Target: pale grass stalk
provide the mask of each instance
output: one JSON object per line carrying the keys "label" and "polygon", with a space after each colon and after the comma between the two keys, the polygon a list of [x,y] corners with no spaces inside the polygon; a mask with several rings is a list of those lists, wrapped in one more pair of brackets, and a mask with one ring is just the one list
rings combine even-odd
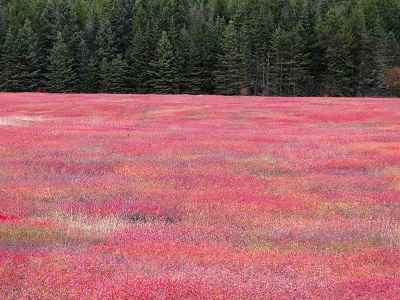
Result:
{"label": "pale grass stalk", "polygon": [[400,222],[389,216],[379,215],[376,219],[371,218],[368,222],[368,231],[374,234],[379,238],[385,243],[389,244],[391,246],[400,246]]}
{"label": "pale grass stalk", "polygon": [[82,231],[91,235],[98,237],[103,237],[113,233],[118,230],[126,228],[130,226],[129,222],[118,217],[113,215],[104,217],[94,216],[90,216],[83,214],[74,214],[62,212],[55,213],[55,217],[58,221],[58,222],[72,230]]}

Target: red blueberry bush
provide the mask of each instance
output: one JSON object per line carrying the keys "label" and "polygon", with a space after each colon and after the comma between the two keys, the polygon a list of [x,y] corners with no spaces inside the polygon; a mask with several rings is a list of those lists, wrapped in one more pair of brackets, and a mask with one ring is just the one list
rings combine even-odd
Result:
{"label": "red blueberry bush", "polygon": [[20,94],[2,93],[0,101],[0,299],[398,299],[400,290],[400,99],[298,98],[138,95],[55,95],[35,93]]}

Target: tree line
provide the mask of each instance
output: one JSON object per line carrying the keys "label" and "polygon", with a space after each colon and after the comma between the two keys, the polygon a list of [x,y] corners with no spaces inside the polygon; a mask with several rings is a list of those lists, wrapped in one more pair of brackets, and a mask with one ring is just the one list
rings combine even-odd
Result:
{"label": "tree line", "polygon": [[73,93],[182,93],[197,94],[310,96],[315,95],[346,96],[400,96],[400,2],[396,0],[25,0],[0,0],[0,91],[23,92],[34,91],[41,87],[50,92]]}

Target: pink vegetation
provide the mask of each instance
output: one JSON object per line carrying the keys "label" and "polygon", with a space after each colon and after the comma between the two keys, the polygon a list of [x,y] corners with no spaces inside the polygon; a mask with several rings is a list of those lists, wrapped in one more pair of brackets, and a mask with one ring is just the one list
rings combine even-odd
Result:
{"label": "pink vegetation", "polygon": [[398,299],[400,290],[400,99],[298,98],[138,95],[78,95],[22,94],[2,93],[0,100],[0,299]]}

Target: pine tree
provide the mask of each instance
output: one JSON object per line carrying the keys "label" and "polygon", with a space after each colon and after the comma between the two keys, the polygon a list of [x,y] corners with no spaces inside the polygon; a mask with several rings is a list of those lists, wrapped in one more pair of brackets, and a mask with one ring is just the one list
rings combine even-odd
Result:
{"label": "pine tree", "polygon": [[125,53],[129,46],[132,33],[133,6],[132,0],[114,0],[110,13],[110,21],[111,29],[115,37],[115,44],[116,52],[120,54]]}
{"label": "pine tree", "polygon": [[151,81],[153,80],[151,72],[149,72],[151,68],[150,63],[155,61],[155,50],[160,37],[157,34],[158,30],[158,26],[156,21],[152,19],[153,17],[151,13],[143,17],[141,13],[137,13],[135,21],[135,24],[141,25],[137,29],[132,39],[130,47],[128,50],[126,55],[128,67],[127,76],[128,89],[132,92],[139,93],[149,93]]}
{"label": "pine tree", "polygon": [[78,87],[78,91],[83,92],[88,92],[88,87],[86,86],[88,73],[89,69],[88,70],[89,65],[90,53],[89,49],[87,47],[85,39],[82,37],[78,48],[76,52],[77,52],[76,62],[77,64],[77,71]]}
{"label": "pine tree", "polygon": [[305,44],[304,40],[305,32],[300,21],[296,26],[289,30],[284,30],[280,27],[277,28],[272,38],[272,44],[270,50],[270,66],[269,70],[270,86],[270,93],[275,95],[294,96],[304,95],[305,94],[309,77],[309,64],[308,55],[305,51]]}
{"label": "pine tree", "polygon": [[373,68],[372,63],[371,41],[368,32],[366,28],[365,17],[361,7],[356,6],[350,11],[349,23],[354,39],[351,47],[353,71],[352,74],[352,85],[356,96],[361,96],[367,94],[369,90],[368,85],[368,78],[371,73]]}
{"label": "pine tree", "polygon": [[39,73],[41,86],[45,85],[46,80],[45,75],[48,71],[48,67],[49,63],[48,59],[56,39],[56,22],[55,1],[45,1],[41,7],[37,10],[36,15],[32,22],[34,29],[38,36],[38,54],[39,60],[41,64],[41,69]]}
{"label": "pine tree", "polygon": [[0,72],[0,90],[10,92],[17,91],[18,87],[14,85],[12,78],[16,76],[18,71],[16,67],[18,65],[17,60],[17,56],[15,51],[16,47],[16,34],[14,28],[11,26],[9,26],[7,32],[4,43],[2,46],[2,56],[1,58],[2,72]]}
{"label": "pine tree", "polygon": [[196,49],[189,33],[184,27],[180,33],[177,44],[175,53],[177,70],[177,82],[179,86],[179,92],[182,93],[192,94],[201,93],[200,62],[200,54]]}
{"label": "pine tree", "polygon": [[100,64],[99,71],[98,76],[99,74],[99,92],[102,93],[109,93],[111,88],[110,73],[110,62],[109,62],[104,58],[103,58]]}
{"label": "pine tree", "polygon": [[116,43],[116,38],[111,26],[109,18],[105,18],[100,24],[99,30],[96,39],[96,45],[98,61],[102,61],[104,59],[109,62],[116,57],[117,52]]}
{"label": "pine tree", "polygon": [[77,75],[74,69],[74,61],[67,46],[64,41],[61,32],[58,31],[56,41],[50,53],[49,60],[48,74],[46,76],[47,78],[46,87],[48,91],[53,92],[71,93],[76,91],[77,83]]}
{"label": "pine tree", "polygon": [[215,76],[215,92],[219,94],[232,95],[239,95],[244,82],[243,73],[243,57],[239,52],[237,32],[235,28],[234,21],[230,21],[225,31],[222,47],[222,53],[218,57],[217,70],[214,72]]}
{"label": "pine tree", "polygon": [[78,47],[82,37],[82,32],[78,26],[78,21],[76,8],[73,1],[65,0],[57,1],[55,15],[56,13],[56,31],[61,33],[63,37],[63,40],[74,59],[75,57],[75,51]]}
{"label": "pine tree", "polygon": [[392,61],[392,57],[390,55],[389,46],[387,37],[387,33],[386,33],[382,23],[383,23],[381,19],[377,19],[375,25],[371,34],[373,55],[372,58],[373,70],[368,79],[369,81],[372,96],[386,95],[389,91],[389,87],[385,79],[385,75],[390,66]]}
{"label": "pine tree", "polygon": [[97,93],[98,91],[99,77],[98,71],[99,73],[98,65],[96,57],[93,56],[93,55],[89,57],[88,64],[86,70],[87,72],[85,80],[85,84],[86,92],[91,93]]}
{"label": "pine tree", "polygon": [[41,65],[39,61],[37,42],[38,38],[31,25],[31,21],[27,20],[22,28],[19,30],[16,41],[16,47],[14,50],[16,57],[15,65],[16,73],[12,76],[11,80],[16,91],[29,92],[35,91],[40,85],[39,73],[41,68]]}
{"label": "pine tree", "polygon": [[153,62],[150,63],[150,74],[152,79],[150,83],[150,90],[152,93],[163,94],[174,94],[178,92],[176,68],[175,63],[175,59],[170,41],[169,41],[167,32],[163,30],[160,40],[159,40],[155,54],[155,58]]}
{"label": "pine tree", "polygon": [[109,82],[110,80],[109,92],[112,93],[125,94],[127,91],[126,84],[126,80],[125,80],[127,69],[127,65],[121,54],[118,54],[116,58],[111,61],[111,63],[109,67],[109,76],[110,74]]}
{"label": "pine tree", "polygon": [[78,53],[80,43],[84,35],[84,33],[79,26],[75,1],[65,0],[57,1],[56,10],[56,32],[61,32],[64,42],[70,54],[73,61],[73,66],[74,72],[79,73],[79,57],[80,53]]}
{"label": "pine tree", "polygon": [[326,14],[325,17],[317,22],[317,29],[319,40],[319,45],[323,52],[322,62],[323,70],[322,76],[324,81],[323,85],[324,93],[328,93],[333,96],[339,96],[352,95],[351,74],[352,76],[352,64],[350,52],[353,39],[351,32],[346,25],[346,23],[342,15],[331,8]]}

